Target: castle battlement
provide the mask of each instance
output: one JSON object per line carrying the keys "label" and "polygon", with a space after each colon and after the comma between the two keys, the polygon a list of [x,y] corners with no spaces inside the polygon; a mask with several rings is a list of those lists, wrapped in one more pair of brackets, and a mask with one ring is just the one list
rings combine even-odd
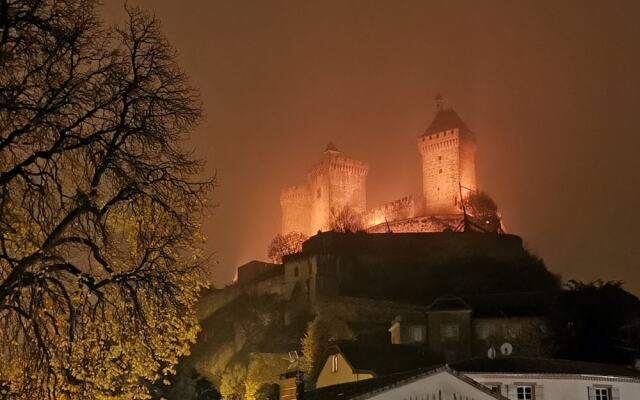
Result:
{"label": "castle battlement", "polygon": [[308,175],[311,180],[315,179],[328,171],[332,172],[336,172],[365,177],[367,176],[369,168],[368,163],[363,161],[353,159],[341,156],[331,156],[328,160],[324,160],[320,163],[309,170]]}
{"label": "castle battlement", "polygon": [[393,201],[385,203],[378,207],[367,211],[363,216],[363,220],[366,228],[392,221],[402,220],[412,218],[422,214],[424,206],[423,204],[423,200],[413,195],[410,195]]}
{"label": "castle battlement", "polygon": [[281,204],[284,203],[304,201],[309,201],[311,197],[308,185],[295,185],[282,189],[280,193],[280,200]]}

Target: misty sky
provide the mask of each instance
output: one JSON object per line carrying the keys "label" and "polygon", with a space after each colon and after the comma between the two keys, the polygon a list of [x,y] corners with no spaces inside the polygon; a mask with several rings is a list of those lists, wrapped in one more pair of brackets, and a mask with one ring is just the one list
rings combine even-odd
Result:
{"label": "misty sky", "polygon": [[[254,259],[265,259],[267,244],[280,229],[279,188],[304,181],[306,169],[319,160],[322,151],[330,139],[346,154],[369,162],[368,207],[421,190],[420,160],[415,141],[434,116],[434,96],[439,91],[476,134],[478,145],[478,185],[497,200],[509,232],[522,236],[528,248],[545,260],[550,269],[566,279],[610,279],[626,281],[628,289],[640,294],[640,161],[638,155],[640,143],[640,1],[357,1],[129,0],[129,4],[153,11],[163,23],[165,33],[179,53],[179,61],[201,93],[207,117],[191,138],[198,155],[207,160],[209,171],[217,169],[219,185],[212,199],[218,206],[204,223],[209,248],[219,262],[212,272],[217,286],[230,282],[239,264]],[[122,1],[106,0],[102,8],[107,22],[113,23],[123,18]]]}

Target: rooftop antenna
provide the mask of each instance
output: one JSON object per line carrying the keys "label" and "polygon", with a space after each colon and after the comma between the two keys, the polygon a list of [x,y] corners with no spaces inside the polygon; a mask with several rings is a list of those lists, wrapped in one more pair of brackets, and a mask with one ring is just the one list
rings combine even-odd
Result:
{"label": "rooftop antenna", "polygon": [[385,216],[385,221],[387,232],[388,233],[393,233],[393,232],[386,217],[386,214]]}
{"label": "rooftop antenna", "polygon": [[283,359],[289,362],[289,364],[287,370],[287,371],[291,371],[298,370],[299,366],[300,358],[300,356],[296,350],[292,350],[294,351],[289,351],[287,356]]}
{"label": "rooftop antenna", "polygon": [[462,209],[463,213],[463,231],[465,232],[470,231],[470,222],[467,214],[466,209],[464,198],[462,194],[462,186],[459,182],[460,205],[461,204]]}
{"label": "rooftop antenna", "polygon": [[435,98],[436,103],[436,107],[437,111],[441,111],[443,110],[444,102],[443,96],[439,93],[438,92]]}

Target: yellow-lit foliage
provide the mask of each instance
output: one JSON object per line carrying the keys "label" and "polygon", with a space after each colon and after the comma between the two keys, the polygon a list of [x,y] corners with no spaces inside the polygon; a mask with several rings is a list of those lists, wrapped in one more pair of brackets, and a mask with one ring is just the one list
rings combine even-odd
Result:
{"label": "yellow-lit foliage", "polygon": [[0,160],[0,385],[11,399],[149,399],[149,384],[172,373],[180,357],[188,354],[199,330],[194,307],[203,284],[203,238],[198,221],[206,207],[204,200],[213,183],[195,181],[202,165],[180,144],[201,116],[199,101],[176,64],[174,52],[162,36],[157,21],[136,9],[128,9],[129,19],[123,28],[102,29],[96,16],[94,0],[45,0],[40,2],[9,0],[6,4],[5,34],[0,41]]}
{"label": "yellow-lit foliage", "polygon": [[301,348],[303,355],[300,362],[300,369],[306,373],[306,378],[311,381],[315,380],[320,371],[321,365],[332,342],[339,340],[351,340],[355,339],[354,333],[345,321],[334,316],[321,314],[313,319],[308,325],[304,336],[301,341]]}

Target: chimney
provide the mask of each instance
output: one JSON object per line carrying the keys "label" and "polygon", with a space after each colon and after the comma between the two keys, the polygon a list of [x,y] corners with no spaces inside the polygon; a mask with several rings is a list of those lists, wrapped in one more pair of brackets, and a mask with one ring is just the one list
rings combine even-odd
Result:
{"label": "chimney", "polygon": [[303,373],[300,371],[289,371],[285,373],[280,375],[279,394],[279,400],[303,400],[304,394],[304,388]]}

